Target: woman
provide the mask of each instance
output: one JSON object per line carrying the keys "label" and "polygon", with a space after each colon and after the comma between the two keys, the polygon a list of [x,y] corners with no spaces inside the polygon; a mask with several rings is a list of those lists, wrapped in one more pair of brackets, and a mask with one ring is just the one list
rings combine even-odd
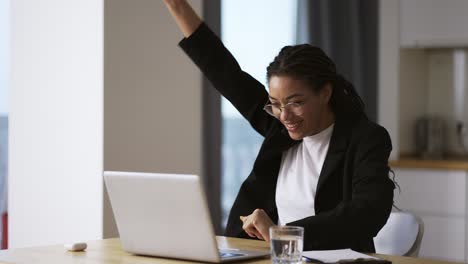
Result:
{"label": "woman", "polygon": [[360,251],[375,252],[373,238],[386,222],[392,208],[394,183],[389,179],[388,157],[391,151],[391,139],[384,128],[368,120],[363,110],[363,104],[351,84],[338,74],[334,64],[320,49],[307,44],[284,47],[267,69],[268,94],[263,85],[241,70],[236,61],[218,38],[201,20],[185,0],[164,0],[185,37],[179,45],[213,84],[240,112],[249,121],[253,128],[265,138],[251,173],[243,183],[231,210],[226,229],[225,236],[252,237],[269,241],[268,229],[273,225],[291,225],[304,227],[304,250],[350,248]]}

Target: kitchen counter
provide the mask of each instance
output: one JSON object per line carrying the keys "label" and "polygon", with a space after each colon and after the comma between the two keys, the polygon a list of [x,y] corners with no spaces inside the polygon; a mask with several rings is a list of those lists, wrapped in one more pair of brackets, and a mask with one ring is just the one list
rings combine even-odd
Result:
{"label": "kitchen counter", "polygon": [[422,159],[417,157],[413,155],[400,155],[401,157],[399,159],[390,161],[389,164],[392,168],[404,168],[427,169],[431,169],[454,170],[468,170],[468,156],[450,156],[445,159]]}

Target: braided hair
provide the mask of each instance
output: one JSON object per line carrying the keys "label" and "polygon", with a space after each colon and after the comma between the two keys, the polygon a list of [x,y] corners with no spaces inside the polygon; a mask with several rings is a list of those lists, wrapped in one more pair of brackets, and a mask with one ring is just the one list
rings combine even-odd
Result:
{"label": "braided hair", "polygon": [[335,64],[320,48],[307,44],[299,44],[301,45],[287,46],[283,47],[279,53],[269,65],[267,68],[267,82],[273,76],[288,76],[305,82],[314,92],[318,93],[324,88],[325,84],[330,83],[332,87],[332,94],[329,103],[334,114],[338,117],[346,117],[358,115],[362,116],[366,116],[364,110],[364,103],[356,91],[353,85],[337,72]]}

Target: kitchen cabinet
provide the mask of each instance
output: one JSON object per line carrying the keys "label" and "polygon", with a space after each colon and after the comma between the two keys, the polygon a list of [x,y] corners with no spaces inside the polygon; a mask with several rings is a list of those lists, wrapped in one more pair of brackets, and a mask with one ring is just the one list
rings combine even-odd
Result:
{"label": "kitchen cabinet", "polygon": [[420,216],[424,222],[425,226],[425,232],[422,241],[420,252],[420,257],[434,258],[465,262],[468,261],[467,253],[468,241],[468,236],[466,233],[468,227],[467,216],[467,211],[466,192],[468,181],[468,172],[463,170],[445,170],[394,168],[396,182],[401,186],[401,192],[395,190],[395,204],[401,209],[412,212]]}
{"label": "kitchen cabinet", "polygon": [[[466,191],[468,190],[468,158],[455,156],[456,151],[450,152],[452,159],[435,161],[417,160],[417,151],[414,141],[414,125],[416,120],[422,116],[436,114],[451,118],[455,117],[453,108],[455,95],[453,68],[454,64],[453,47],[468,47],[468,0],[380,0],[379,5],[380,10],[379,21],[379,115],[378,122],[388,129],[394,147],[391,157],[391,165],[395,172],[397,181],[401,188],[401,193],[395,192],[395,202],[398,207],[415,213],[421,217],[425,224],[425,234],[422,241],[420,253],[422,257],[468,262],[468,208]],[[451,137],[447,145],[452,146],[454,137]]]}
{"label": "kitchen cabinet", "polygon": [[468,46],[468,1],[464,0],[400,0],[400,43],[401,47],[447,47]]}

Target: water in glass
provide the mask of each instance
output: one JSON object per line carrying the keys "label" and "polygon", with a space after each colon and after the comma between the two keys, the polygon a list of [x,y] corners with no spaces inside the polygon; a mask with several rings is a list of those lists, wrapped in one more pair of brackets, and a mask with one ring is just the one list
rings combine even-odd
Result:
{"label": "water in glass", "polygon": [[291,264],[302,263],[301,261],[303,245],[303,236],[285,235],[271,239],[271,256],[273,264]]}

